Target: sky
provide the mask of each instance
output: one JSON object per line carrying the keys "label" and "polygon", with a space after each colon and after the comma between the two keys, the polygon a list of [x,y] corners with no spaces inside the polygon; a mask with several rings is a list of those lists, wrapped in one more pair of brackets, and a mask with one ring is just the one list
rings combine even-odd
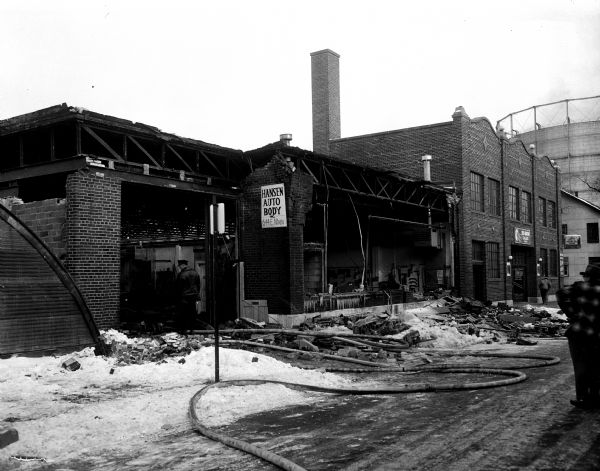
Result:
{"label": "sky", "polygon": [[474,0],[429,0],[413,1],[381,0],[172,0],[168,1],[146,0],[3,0],[0,4],[0,120],[62,103],[117,117],[156,126],[163,131],[235,149],[250,150],[278,140],[281,133],[292,133],[292,145],[312,150],[310,52],[329,48],[340,55],[341,133],[345,137],[449,121],[456,107],[463,106],[470,117],[485,116],[493,123],[512,112],[551,101],[600,95],[600,0],[508,0],[501,2]]}

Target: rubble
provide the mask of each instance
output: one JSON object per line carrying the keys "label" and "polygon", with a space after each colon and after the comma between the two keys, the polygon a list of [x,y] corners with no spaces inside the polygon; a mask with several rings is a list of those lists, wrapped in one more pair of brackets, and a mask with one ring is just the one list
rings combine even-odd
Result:
{"label": "rubble", "polygon": [[204,344],[212,344],[212,342],[207,342],[203,335],[183,335],[173,332],[162,335],[135,337],[130,337],[123,333],[112,329],[101,332],[99,349],[103,348],[107,355],[116,358],[116,366],[164,361],[166,358],[186,355],[195,350],[199,350]]}
{"label": "rubble", "polygon": [[[559,309],[527,305],[520,309],[504,304],[493,305],[465,298],[457,298],[443,294],[419,307],[398,314],[365,312],[350,316],[346,315],[324,318],[320,315],[307,319],[293,330],[271,329],[265,323],[239,317],[233,324],[234,329],[221,332],[223,336],[237,342],[238,348],[264,350],[257,345],[274,348],[280,347],[295,350],[285,356],[295,360],[318,360],[331,355],[375,362],[394,362],[400,360],[402,352],[413,346],[431,346],[456,348],[473,343],[514,342],[520,345],[535,345],[534,337],[554,337],[563,335],[568,325],[566,317]],[[101,341],[107,355],[117,358],[115,366],[165,361],[169,357],[183,356],[214,342],[212,336],[206,338],[201,335],[181,335],[177,333],[131,337],[125,332],[110,330],[102,333]]]}

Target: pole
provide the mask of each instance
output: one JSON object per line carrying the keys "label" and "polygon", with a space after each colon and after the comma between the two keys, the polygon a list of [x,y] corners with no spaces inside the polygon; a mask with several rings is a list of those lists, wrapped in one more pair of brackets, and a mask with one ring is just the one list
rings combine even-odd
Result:
{"label": "pole", "polygon": [[216,307],[215,271],[216,257],[215,241],[217,222],[217,210],[216,199],[213,195],[213,203],[209,207],[209,229],[208,233],[209,241],[208,247],[209,251],[209,261],[210,265],[209,272],[209,290],[210,296],[209,301],[207,304],[210,310],[210,318],[214,325],[214,332],[215,342],[214,346],[215,356],[215,383],[219,382],[219,328]]}

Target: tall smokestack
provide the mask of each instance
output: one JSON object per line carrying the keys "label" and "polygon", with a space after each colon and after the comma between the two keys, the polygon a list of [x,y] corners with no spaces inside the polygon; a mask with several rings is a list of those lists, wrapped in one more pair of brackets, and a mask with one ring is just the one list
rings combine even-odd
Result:
{"label": "tall smokestack", "polygon": [[313,152],[329,154],[329,140],[341,137],[340,106],[340,96],[339,55],[331,50],[327,49],[311,53],[311,69],[313,136]]}

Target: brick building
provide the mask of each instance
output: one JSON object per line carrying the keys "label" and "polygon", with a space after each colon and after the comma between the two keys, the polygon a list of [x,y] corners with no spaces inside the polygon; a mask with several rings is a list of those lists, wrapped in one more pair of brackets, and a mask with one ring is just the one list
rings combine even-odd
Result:
{"label": "brick building", "polygon": [[[237,256],[237,202],[241,194],[240,182],[250,171],[251,166],[240,151],[164,133],[153,127],[63,105],[0,121],[0,197],[11,197],[22,202],[11,207],[13,213],[35,232],[64,264],[79,287],[99,328],[115,327],[119,321],[160,320],[163,314],[172,312],[174,304],[173,287],[177,259],[187,259],[203,275],[207,273],[208,245],[206,234],[209,204],[219,202],[226,203],[226,232],[218,243],[217,272],[222,282],[228,276],[228,292],[220,292],[221,298],[229,300],[237,289],[235,277],[220,268]],[[206,280],[203,276],[203,299],[206,300]],[[235,317],[236,312],[227,311],[223,317]],[[223,301],[221,305],[236,308]]]}
{"label": "brick building", "polygon": [[[39,236],[73,276],[99,328],[115,327],[121,322],[144,322],[148,325],[172,319],[175,301],[173,291],[177,259],[187,259],[202,277],[202,311],[211,312],[209,284],[213,267],[216,315],[221,322],[243,313],[244,301],[264,303],[270,313],[284,316],[331,309],[404,301],[407,297],[399,283],[388,283],[389,262],[364,258],[370,247],[394,247],[397,239],[411,240],[414,270],[399,275],[411,278],[415,292],[449,286],[451,252],[442,243],[450,238],[447,197],[451,192],[422,179],[364,167],[290,146],[287,138],[248,153],[162,132],[154,127],[63,105],[58,106],[0,121],[0,197],[13,200],[11,211]],[[263,187],[280,187],[286,224],[276,227],[263,226]],[[209,204],[225,203],[225,232],[217,237],[214,267],[210,265]],[[403,221],[412,221],[410,231],[394,229],[400,214]],[[371,230],[387,226],[386,234]],[[370,267],[380,265],[375,274]]]}
{"label": "brick building", "polygon": [[[362,166],[399,172],[414,178],[422,174],[421,161],[424,156],[431,156],[431,178],[434,183],[456,190],[461,199],[452,211],[456,222],[455,266],[455,286],[462,295],[493,301],[532,301],[538,299],[537,284],[539,276],[547,274],[555,288],[560,285],[559,268],[561,245],[559,216],[560,194],[560,172],[548,157],[538,157],[533,147],[528,150],[521,141],[508,141],[503,133],[497,133],[486,118],[470,118],[462,107],[457,107],[449,122],[351,137],[340,137],[339,55],[329,49],[311,53],[313,106],[313,151]],[[400,266],[407,264],[400,260]]]}

